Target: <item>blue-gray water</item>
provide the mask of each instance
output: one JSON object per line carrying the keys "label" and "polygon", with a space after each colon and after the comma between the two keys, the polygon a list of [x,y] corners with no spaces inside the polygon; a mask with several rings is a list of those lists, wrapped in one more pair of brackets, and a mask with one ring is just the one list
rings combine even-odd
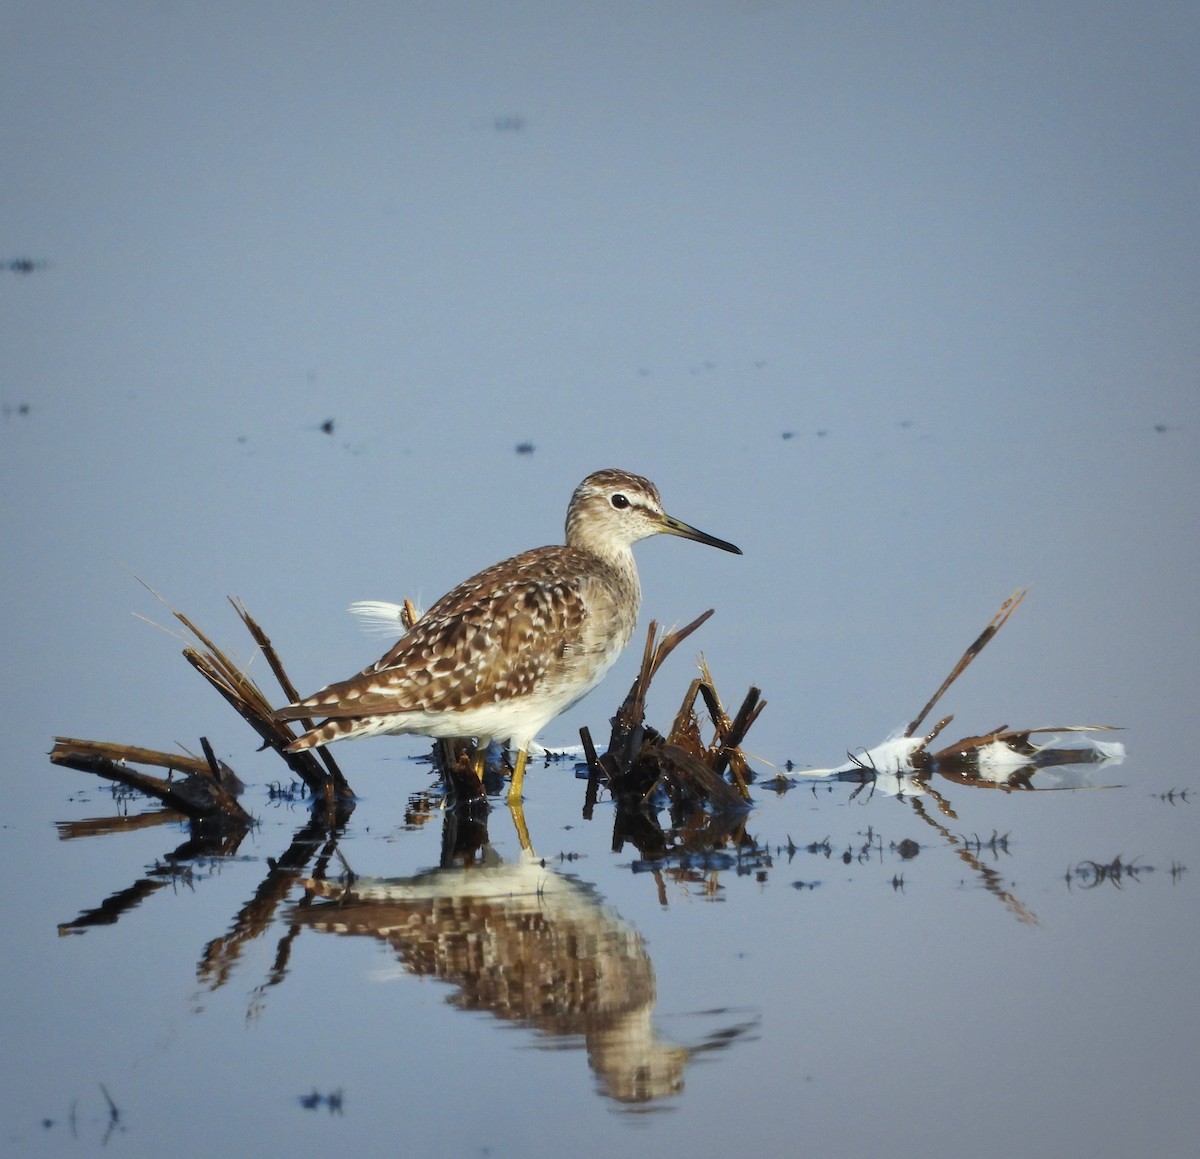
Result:
{"label": "blue-gray water", "polygon": [[[1199,16],[1187,5],[636,5],[80,6],[10,5],[1,23],[0,528],[6,701],[3,924],[4,1150],[15,1155],[112,1154],[611,1154],[620,1147],[714,1153],[1194,1155],[1199,1021],[1191,988],[1200,848],[1190,748],[1200,653],[1195,606],[1200,264],[1196,216]],[[667,725],[702,651],[727,702],[757,684],[770,703],[746,742],[756,769],[834,764],[907,722],[1007,595],[1029,583],[1025,604],[940,704],[955,737],[1001,725],[1121,724],[1128,756],[1081,791],[1006,793],[949,784],[915,800],[839,787],[756,793],[747,829],[767,856],[650,872],[630,845],[613,853],[611,805],[582,820],[583,789],[566,765],[530,770],[525,816],[549,874],[532,917],[471,910],[499,978],[507,923],[545,933],[522,944],[558,992],[555,928],[611,965],[648,1055],[679,1075],[681,1091],[636,1105],[612,1097],[622,1066],[582,1030],[471,1004],[469,984],[421,963],[418,940],[339,935],[290,889],[267,907],[251,904],[307,816],[267,797],[283,770],[178,655],[181,644],[128,614],[169,621],[136,575],[231,648],[250,654],[224,596],[242,596],[305,691],[358,669],[382,651],[343,611],[356,598],[430,600],[487,562],[558,537],[571,487],[608,464],[650,475],[672,513],[744,548],[740,559],[674,539],[639,544],[647,620],[675,623],[718,609],[656,678],[649,718]],[[195,750],[203,734],[242,776],[259,825],[234,853],[161,872],[187,834],[177,823],[67,841],[57,826],[118,811],[106,787],[45,760],[55,734]],[[405,826],[408,798],[429,784],[420,741],[381,738],[337,751],[361,798],[340,848],[358,874],[411,882],[440,862],[442,816]],[[637,666],[632,648],[600,690],[546,730],[550,746],[575,744],[581,723],[601,737]],[[141,881],[160,884],[115,922],[65,937],[58,928]],[[517,860],[517,837],[502,805],[489,821],[497,856]],[[1089,865],[1134,867],[1097,883]]]}

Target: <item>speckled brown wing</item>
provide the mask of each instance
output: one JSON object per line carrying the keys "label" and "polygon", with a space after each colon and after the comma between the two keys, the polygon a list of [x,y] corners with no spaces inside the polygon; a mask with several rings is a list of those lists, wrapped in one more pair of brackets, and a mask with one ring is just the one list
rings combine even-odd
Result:
{"label": "speckled brown wing", "polygon": [[582,589],[594,583],[595,559],[568,547],[537,548],[479,573],[441,598],[384,657],[355,677],[331,685],[284,711],[285,718],[308,715],[339,719],[412,711],[459,711],[531,694],[544,681],[557,682],[587,648],[588,624]]}

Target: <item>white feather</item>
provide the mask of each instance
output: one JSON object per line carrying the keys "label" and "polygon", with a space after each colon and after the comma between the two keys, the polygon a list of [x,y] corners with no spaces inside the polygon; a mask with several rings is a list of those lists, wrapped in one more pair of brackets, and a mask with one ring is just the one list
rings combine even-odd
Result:
{"label": "white feather", "polygon": [[405,605],[391,602],[365,600],[353,602],[347,610],[360,619],[360,627],[369,634],[397,637],[405,635],[406,631],[403,618]]}

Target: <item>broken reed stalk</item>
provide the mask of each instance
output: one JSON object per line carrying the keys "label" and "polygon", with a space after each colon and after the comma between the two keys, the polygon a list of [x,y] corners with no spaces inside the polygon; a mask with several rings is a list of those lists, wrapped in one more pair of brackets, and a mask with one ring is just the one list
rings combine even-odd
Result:
{"label": "broken reed stalk", "polygon": [[741,807],[745,799],[738,787],[732,786],[702,758],[698,757],[687,748],[675,744],[668,740],[655,747],[654,754],[664,768],[660,776],[643,795],[647,797],[667,775],[682,776],[701,799],[708,801],[721,810]]}
{"label": "broken reed stalk", "polygon": [[588,821],[592,820],[595,806],[597,802],[601,777],[600,765],[590,731],[585,725],[579,730],[588,769],[588,775],[583,812],[583,819]]}
{"label": "broken reed stalk", "polygon": [[740,747],[746,733],[765,707],[767,702],[761,699],[761,690],[752,686],[733,720],[720,738],[720,746],[713,769],[719,774],[728,767],[744,797],[749,800],[747,784],[748,765]]}
{"label": "broken reed stalk", "polygon": [[[286,762],[314,796],[324,796],[329,799],[354,796],[334,758],[323,749],[292,753],[285,748],[295,737],[289,726],[273,719],[274,707],[248,673],[198,629],[186,615],[172,609],[172,613],[202,645],[203,649],[187,646],[183,654],[188,661]],[[231,603],[257,645],[290,702],[299,698],[269,638],[240,602],[231,598]]]}
{"label": "broken reed stalk", "polygon": [[[206,738],[201,738],[207,757],[199,758],[116,744],[57,736],[49,757],[52,763],[96,775],[132,788],[195,820],[217,820],[242,826],[250,825],[252,819],[235,797],[241,786],[231,771],[217,760]],[[156,777],[131,767],[130,760],[184,774],[178,779]]]}
{"label": "broken reed stalk", "polygon": [[[673,802],[693,804],[707,801],[720,810],[742,807],[748,799],[748,766],[737,746],[763,707],[758,689],[751,689],[735,720],[728,719],[705,665],[702,677],[693,680],[672,724],[670,735],[665,739],[644,723],[645,704],[650,682],[672,650],[713,614],[711,609],[692,622],[656,641],[657,623],[650,623],[639,673],[613,720],[611,739],[605,756],[597,758],[588,730],[580,730],[589,767],[589,793],[585,807],[585,818],[591,811],[600,778],[605,774],[616,797],[644,801],[659,785],[664,785]],[[702,694],[714,724],[715,734],[712,745],[703,743],[695,710],[697,696]],[[730,786],[722,777],[728,767],[736,785]]]}
{"label": "broken reed stalk", "polygon": [[447,788],[448,799],[464,806],[479,802],[486,802],[486,791],[475,771],[474,763],[478,750],[478,742],[470,738],[435,739],[433,746],[433,764]]}
{"label": "broken reed stalk", "polygon": [[298,692],[286,672],[270,639],[259,625],[249,614],[240,598],[228,597],[230,603],[259,648],[290,704],[300,700]]}
{"label": "broken reed stalk", "polygon": [[987,626],[965,652],[938,689],[904,731],[904,737],[912,737],[933,707],[950,686],[1006,622],[1024,598],[1028,591],[1028,587],[1017,589],[1003,604]]}
{"label": "broken reed stalk", "polygon": [[743,798],[749,801],[748,778],[749,768],[739,747],[746,733],[766,705],[761,698],[761,689],[751,686],[735,718],[731,721],[723,706],[707,663],[702,661],[703,678],[698,689],[704,699],[715,728],[713,770],[720,775],[728,768]]}
{"label": "broken reed stalk", "polygon": [[714,614],[714,609],[709,609],[689,624],[665,634],[661,640],[657,640],[658,621],[650,621],[638,675],[614,717],[609,746],[599,763],[610,778],[619,774],[622,768],[628,769],[641,746],[646,697],[651,680],[671,652]]}
{"label": "broken reed stalk", "polygon": [[[288,753],[285,748],[296,737],[288,725],[273,720],[274,708],[249,674],[205,634],[187,615],[172,607],[164,597],[135,575],[138,582],[157,599],[186,630],[196,643],[187,643],[187,638],[168,632],[185,641],[184,657],[286,762],[292,770],[306,785],[313,796],[325,798],[327,802],[352,798],[353,793],[334,759],[323,749],[298,753]],[[231,597],[230,602],[291,702],[298,699],[295,689],[269,639],[241,602]],[[129,759],[128,754],[147,751],[124,745],[122,759]],[[87,771],[106,776],[90,757],[91,764]]]}

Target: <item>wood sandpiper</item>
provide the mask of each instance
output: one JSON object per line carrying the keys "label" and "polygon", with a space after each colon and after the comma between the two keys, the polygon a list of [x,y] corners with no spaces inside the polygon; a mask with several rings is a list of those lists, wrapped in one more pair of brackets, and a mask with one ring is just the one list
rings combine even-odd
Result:
{"label": "wood sandpiper", "polygon": [[566,544],[533,549],[489,567],[440,598],[384,656],[367,669],[276,712],[277,719],[326,718],[287,747],[293,752],[352,737],[414,733],[436,738],[477,737],[477,774],[490,739],[505,740],[518,750],[507,801],[519,804],[529,745],[542,728],[597,686],[631,639],[642,595],[631,544],[658,533],[673,534],[741,555],[740,549],[665,514],[656,485],[643,477],[613,468],[590,474],[574,491],[566,517]]}

